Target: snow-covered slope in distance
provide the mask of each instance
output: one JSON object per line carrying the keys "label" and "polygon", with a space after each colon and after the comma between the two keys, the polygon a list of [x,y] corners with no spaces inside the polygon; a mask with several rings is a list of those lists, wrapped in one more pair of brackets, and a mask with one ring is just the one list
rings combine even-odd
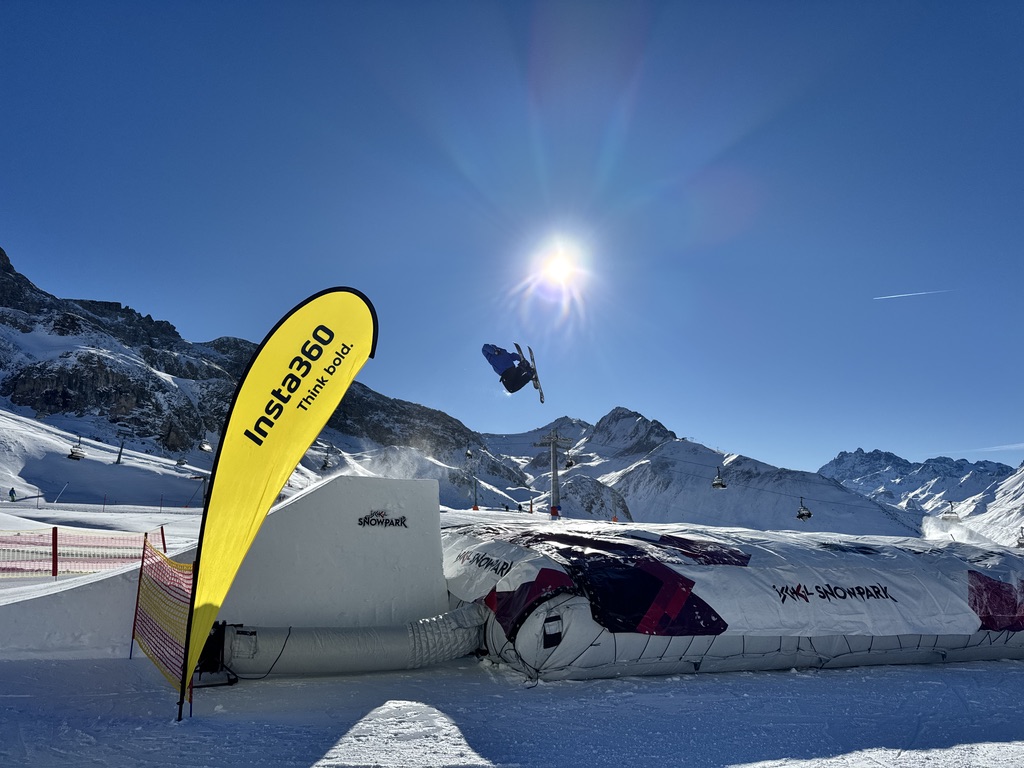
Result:
{"label": "snow-covered slope in distance", "polygon": [[1015,546],[1024,519],[1023,466],[1015,470],[1007,465],[987,461],[971,462],[940,456],[915,464],[891,453],[878,450],[866,451],[859,448],[852,452],[842,452],[819,470],[820,474],[889,508],[896,507],[921,518],[926,529],[936,535],[964,540],[965,527],[973,530],[982,540]]}
{"label": "snow-covered slope in distance", "polygon": [[[779,469],[747,457],[726,454],[676,436],[660,424],[625,408],[616,408],[593,427],[577,420],[561,420],[554,425],[560,437],[568,437],[559,470],[559,482],[569,485],[578,478],[587,477],[615,491],[626,501],[632,519],[639,522],[684,522],[778,530],[787,529],[885,535],[918,535],[920,517],[883,506],[814,473]],[[516,436],[486,436],[489,450],[506,457],[527,449],[535,452],[533,460],[522,464],[541,492],[540,503],[550,503],[549,449],[536,444],[553,430],[547,428]],[[795,515],[802,502],[812,511],[811,519],[800,521]],[[725,489],[712,488],[712,481],[719,472],[726,484]]]}

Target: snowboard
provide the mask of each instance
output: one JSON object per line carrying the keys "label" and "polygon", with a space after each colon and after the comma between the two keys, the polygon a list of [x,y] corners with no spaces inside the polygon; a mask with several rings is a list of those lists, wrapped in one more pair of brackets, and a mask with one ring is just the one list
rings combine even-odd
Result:
{"label": "snowboard", "polygon": [[[529,353],[530,361],[533,372],[532,382],[534,387],[538,392],[540,401],[543,404],[545,400],[543,390],[540,384],[533,351],[531,347],[527,346]],[[515,346],[520,358],[525,360],[522,348],[516,341]]]}

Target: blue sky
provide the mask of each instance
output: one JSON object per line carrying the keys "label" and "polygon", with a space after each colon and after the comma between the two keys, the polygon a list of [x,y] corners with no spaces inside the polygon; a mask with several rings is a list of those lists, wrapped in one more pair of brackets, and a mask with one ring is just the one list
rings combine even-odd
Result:
{"label": "blue sky", "polygon": [[[295,304],[323,288],[346,284],[367,293],[380,317],[379,351],[358,378],[381,393],[443,410],[481,432],[522,432],[567,414],[593,423],[617,405],[628,407],[706,445],[790,468],[815,470],[843,450],[880,448],[916,461],[939,455],[1019,464],[1024,457],[1021,344],[1024,224],[1024,4],[1017,2],[470,2],[64,2],[4,0],[0,10],[0,242],[17,269],[55,296],[118,301],[174,325],[190,342],[230,335],[257,341]],[[484,341],[509,346],[515,340],[533,345],[548,400],[542,407],[531,390],[505,396],[479,351]],[[548,280],[542,266],[556,252],[569,260],[565,282]]]}

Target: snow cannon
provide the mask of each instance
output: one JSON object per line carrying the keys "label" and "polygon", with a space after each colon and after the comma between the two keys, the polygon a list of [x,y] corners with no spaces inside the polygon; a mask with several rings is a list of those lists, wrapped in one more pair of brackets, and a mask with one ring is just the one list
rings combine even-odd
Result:
{"label": "snow cannon", "polygon": [[527,523],[475,524],[443,529],[444,572],[453,604],[475,603],[489,610],[483,635],[488,658],[508,665],[532,679],[554,680],[717,671],[762,670],[1024,658],[1024,553],[1010,548],[985,549],[967,544],[892,537],[865,537],[789,532],[768,532],[680,525],[624,525],[566,520],[555,526]]}

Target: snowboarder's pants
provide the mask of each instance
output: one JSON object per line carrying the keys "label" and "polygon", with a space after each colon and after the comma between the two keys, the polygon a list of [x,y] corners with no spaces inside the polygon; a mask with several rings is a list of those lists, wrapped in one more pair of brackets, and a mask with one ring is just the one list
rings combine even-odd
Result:
{"label": "snowboarder's pants", "polygon": [[511,393],[517,392],[532,380],[533,376],[533,370],[529,365],[524,362],[517,367],[513,366],[505,370],[501,375],[501,382],[507,391]]}

